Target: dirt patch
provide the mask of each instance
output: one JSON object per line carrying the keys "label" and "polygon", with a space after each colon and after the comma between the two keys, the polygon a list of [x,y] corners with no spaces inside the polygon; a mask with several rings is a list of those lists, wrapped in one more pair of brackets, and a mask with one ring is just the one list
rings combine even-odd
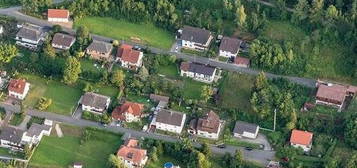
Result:
{"label": "dirt patch", "polygon": [[241,39],[245,41],[251,41],[255,39],[256,38],[254,34],[249,33],[241,31],[240,29],[235,29],[237,30],[233,33],[233,37],[235,37]]}

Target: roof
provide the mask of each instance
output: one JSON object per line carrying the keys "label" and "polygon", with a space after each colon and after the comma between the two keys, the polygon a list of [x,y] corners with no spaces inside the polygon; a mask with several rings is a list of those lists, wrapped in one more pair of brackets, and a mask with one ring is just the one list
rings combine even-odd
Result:
{"label": "roof", "polygon": [[124,146],[123,144],[117,152],[117,156],[120,157],[121,157],[125,160],[129,160],[133,162],[133,163],[140,164],[142,160],[146,159],[147,151],[138,147],[138,142],[137,140],[129,139],[130,140],[126,142]]}
{"label": "roof", "polygon": [[236,57],[234,61],[235,61],[235,64],[242,65],[249,65],[250,63],[250,59],[242,57]]}
{"label": "roof", "polygon": [[18,37],[31,40],[34,41],[38,41],[40,39],[43,32],[42,33],[42,28],[37,26],[23,26],[16,35]]}
{"label": "roof", "polygon": [[317,92],[316,97],[319,98],[323,98],[340,102],[343,102],[345,98],[347,90],[348,89],[344,86],[336,84],[335,84],[331,86],[325,85],[320,85]]}
{"label": "roof", "polygon": [[24,93],[26,84],[26,80],[24,79],[11,79],[9,83],[8,89],[9,91],[17,93],[22,94]]}
{"label": "roof", "polygon": [[209,39],[211,35],[211,32],[207,30],[193,27],[189,26],[185,26],[182,28],[182,32],[181,39],[184,40],[189,41],[202,44],[206,44]]}
{"label": "roof", "polygon": [[357,87],[355,86],[349,85],[347,91],[353,93],[355,93],[356,95],[357,91]]}
{"label": "roof", "polygon": [[202,74],[210,76],[214,75],[215,69],[216,68],[208,65],[205,65],[197,63],[182,62],[180,68],[181,70],[186,71],[193,72],[195,73]]}
{"label": "roof", "polygon": [[169,102],[169,97],[165,96],[163,96],[155,94],[150,94],[150,99],[154,101],[160,101]]}
{"label": "roof", "polygon": [[243,134],[245,132],[253,133],[255,134],[257,130],[259,127],[259,126],[255,124],[249,123],[242,121],[237,121],[234,128],[233,133]]}
{"label": "roof", "polygon": [[53,38],[52,40],[52,44],[53,44],[69,47],[72,45],[75,40],[75,37],[65,34],[61,33],[56,33]]}
{"label": "roof", "polygon": [[48,9],[48,18],[68,18],[69,16],[69,10],[61,9]]}
{"label": "roof", "polygon": [[242,41],[236,38],[224,37],[223,37],[220,44],[219,50],[226,51],[232,53],[238,53],[240,46],[242,42]]}
{"label": "roof", "polygon": [[11,127],[10,127],[6,126],[8,127],[4,127],[1,129],[0,138],[2,140],[4,140],[18,144],[20,144],[20,142],[21,142],[24,131],[22,130]]}
{"label": "roof", "polygon": [[128,147],[138,147],[139,145],[139,141],[138,140],[133,138],[128,138],[130,139],[125,140],[124,145]]}
{"label": "roof", "polygon": [[88,106],[97,108],[101,109],[105,109],[106,108],[107,100],[110,99],[109,97],[102,95],[91,92],[87,92],[82,96],[81,103],[82,104]]}
{"label": "roof", "polygon": [[303,131],[294,129],[291,134],[290,141],[291,143],[296,144],[307,145],[311,144],[313,135],[313,133],[307,131]]}
{"label": "roof", "polygon": [[203,131],[211,133],[218,133],[218,131],[220,124],[220,119],[218,115],[212,111],[206,113],[203,117],[198,119],[197,126],[197,130]]}
{"label": "roof", "polygon": [[141,116],[142,112],[144,109],[144,105],[142,104],[126,101],[123,105],[119,106],[118,106],[113,110],[112,115],[113,118],[119,120],[125,120],[125,116],[124,115],[125,113],[129,113],[135,116]]}
{"label": "roof", "polygon": [[112,44],[100,41],[93,41],[87,48],[87,50],[92,50],[102,53],[107,53],[111,52],[112,48],[113,48]]}
{"label": "roof", "polygon": [[42,125],[35,123],[33,123],[28,130],[26,134],[26,135],[31,137],[35,136],[39,136],[42,131],[50,131],[51,127],[52,126],[46,125]]}
{"label": "roof", "polygon": [[184,113],[174,111],[165,109],[161,109],[157,114],[156,118],[156,122],[164,123],[166,124],[178,126],[181,126],[181,124],[184,118]]}
{"label": "roof", "polygon": [[129,62],[135,64],[139,61],[140,53],[142,52],[133,49],[133,46],[125,44],[122,44],[121,47],[118,48],[117,57],[119,57],[122,61]]}

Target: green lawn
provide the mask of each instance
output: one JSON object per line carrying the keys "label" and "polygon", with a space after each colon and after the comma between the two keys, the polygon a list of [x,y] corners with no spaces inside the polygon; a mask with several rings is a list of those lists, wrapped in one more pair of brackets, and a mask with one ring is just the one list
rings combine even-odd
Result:
{"label": "green lawn", "polygon": [[22,115],[18,113],[14,113],[10,121],[10,125],[12,125],[16,126],[20,125],[24,118],[24,115]]}
{"label": "green lawn", "polygon": [[0,0],[0,8],[7,8],[13,6],[20,5],[20,1],[18,0]]}
{"label": "green lawn", "polygon": [[225,144],[236,146],[243,147],[250,147],[255,149],[259,149],[260,147],[260,145],[259,144],[251,143],[243,141],[240,141],[239,139],[232,137],[231,138],[224,141]]}
{"label": "green lawn", "polygon": [[[88,59],[82,59],[81,62],[81,68],[82,72],[87,71],[98,72],[96,71],[101,72],[105,70],[106,69],[102,68],[101,69],[101,64],[96,63],[96,61]],[[96,64],[97,64],[97,67],[93,65]]]}
{"label": "green lawn", "polygon": [[195,99],[200,100],[201,96],[202,85],[203,86],[205,85],[205,83],[199,82],[189,78],[184,78],[183,81],[183,94],[186,99]]}
{"label": "green lawn", "polygon": [[165,75],[165,77],[176,79],[179,75],[178,68],[176,64],[169,64],[171,65],[164,66],[160,66],[158,69],[158,74]]}
{"label": "green lawn", "polygon": [[220,94],[219,104],[224,108],[238,108],[245,111],[251,111],[251,109],[249,99],[251,93],[251,89],[253,85],[254,79],[254,77],[252,76],[229,72],[222,82],[219,94]]}
{"label": "green lawn", "polygon": [[134,37],[134,38],[138,38],[145,43],[152,46],[166,49],[170,48],[174,41],[174,36],[169,32],[159,28],[155,26],[151,23],[144,23],[140,24],[127,22],[129,21],[115,19],[108,17],[86,17],[76,21],[74,26],[77,27],[81,25],[84,25],[88,27],[92,33],[109,37],[119,40],[129,40]]}
{"label": "green lawn", "polygon": [[178,162],[175,158],[169,157],[165,155],[163,156],[158,157],[159,159],[155,162],[153,162],[151,161],[146,164],[145,168],[159,168],[163,167],[164,164],[168,162],[170,162],[174,164],[174,165],[178,165],[182,167],[184,166],[182,165],[180,165],[179,160]]}
{"label": "green lawn", "polygon": [[53,102],[47,111],[65,115],[70,115],[74,109],[82,93],[80,89],[66,85],[58,81],[54,80],[47,80],[37,76],[33,75],[23,75],[31,84],[30,90],[24,102],[26,106],[33,107],[37,104],[39,99],[42,97],[51,98]]}
{"label": "green lawn", "polygon": [[85,168],[93,168],[106,167],[108,156],[116,151],[119,147],[121,143],[121,136],[117,134],[99,131],[94,131],[91,135],[90,139],[82,144],[80,144],[80,137],[77,135],[68,135],[65,131],[65,136],[61,138],[54,136],[49,137],[45,136],[42,140],[34,154],[29,164],[31,168],[66,168],[74,162],[79,162],[83,163]]}

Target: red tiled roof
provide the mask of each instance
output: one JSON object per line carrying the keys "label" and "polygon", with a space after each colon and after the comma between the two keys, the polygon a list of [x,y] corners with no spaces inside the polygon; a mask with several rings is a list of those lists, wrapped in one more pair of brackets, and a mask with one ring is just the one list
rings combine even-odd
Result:
{"label": "red tiled roof", "polygon": [[312,139],[313,135],[313,133],[307,131],[303,131],[294,129],[291,134],[290,142],[294,144],[308,145],[311,144]]}
{"label": "red tiled roof", "polygon": [[129,139],[126,144],[121,146],[119,150],[117,152],[117,156],[122,158],[125,160],[129,160],[137,164],[140,164],[142,160],[144,160],[146,157],[147,151],[142,149],[138,148],[138,141],[134,139]]}
{"label": "red tiled roof", "polygon": [[242,57],[236,57],[235,60],[235,64],[242,65],[249,65],[250,63],[250,59]]}
{"label": "red tiled roof", "polygon": [[48,18],[68,18],[69,16],[69,12],[68,10],[60,9],[48,9]]}
{"label": "red tiled roof", "polygon": [[135,116],[141,116],[142,112],[144,108],[144,105],[142,104],[131,102],[128,101],[123,104],[124,105],[118,106],[113,110],[112,114],[112,118],[119,120],[125,120],[125,116],[124,115],[125,113],[129,113]]}
{"label": "red tiled roof", "polygon": [[16,93],[23,94],[25,89],[26,81],[25,79],[11,79],[9,83],[8,90]]}
{"label": "red tiled roof", "polygon": [[180,66],[180,69],[184,71],[188,71],[190,66],[190,63],[188,62],[182,62]]}
{"label": "red tiled roof", "polygon": [[132,49],[133,47],[131,45],[123,44],[122,43],[121,47],[118,48],[117,57],[119,57],[122,61],[129,62],[135,64],[139,61],[140,53],[141,52],[133,49]]}
{"label": "red tiled roof", "polygon": [[324,85],[320,85],[317,92],[316,97],[319,98],[327,99],[336,101],[341,102],[343,102],[345,98],[347,90],[348,89],[344,86],[336,84],[335,84],[331,86]]}
{"label": "red tiled roof", "polygon": [[207,113],[203,116],[204,117],[198,119],[197,128],[197,130],[205,131],[211,133],[217,133],[220,125],[220,120],[218,115],[212,111],[211,111]]}

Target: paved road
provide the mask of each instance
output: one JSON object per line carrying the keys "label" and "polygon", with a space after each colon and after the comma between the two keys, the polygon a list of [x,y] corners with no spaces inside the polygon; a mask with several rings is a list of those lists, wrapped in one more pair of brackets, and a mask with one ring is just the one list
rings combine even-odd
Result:
{"label": "paved road", "polygon": [[[174,55],[178,58],[184,59],[189,61],[212,65],[225,70],[238,72],[247,74],[252,75],[256,75],[261,71],[248,68],[239,67],[233,64],[230,64],[211,59],[204,57],[194,56],[182,53],[171,52],[169,51],[152,47],[148,47],[153,53],[162,54],[167,54]],[[23,14],[17,11],[21,8],[19,7],[11,7],[13,8],[0,9],[0,14],[6,15],[14,17],[19,20],[30,23],[42,26],[52,26],[53,24],[43,20],[29,16]],[[310,87],[315,87],[316,81],[312,79],[296,77],[285,76],[272,74],[270,73],[266,73],[267,77],[271,79],[281,77],[288,79],[292,82]],[[93,34],[92,35],[94,40],[110,42],[114,39]],[[75,34],[75,30],[66,28],[63,28],[63,30],[71,34]],[[121,41],[125,43],[132,44],[133,43]],[[146,47],[145,45],[141,47]],[[133,44],[136,45],[138,44]]]}
{"label": "paved road", "polygon": [[[144,137],[145,138],[149,138],[161,140],[169,142],[177,142],[180,140],[171,136],[152,133],[148,133],[125,128],[122,127],[112,126],[105,127],[99,123],[81,119],[75,119],[69,116],[60,115],[52,113],[44,112],[35,110],[27,109],[27,114],[31,116],[35,116],[44,118],[59,122],[82,127],[94,127],[108,130],[114,132],[125,134],[126,136],[130,135],[132,137],[140,138]],[[218,154],[222,154],[229,153],[234,154],[237,149],[243,150],[244,158],[247,160],[252,161],[263,164],[263,165],[267,165],[268,161],[274,159],[275,153],[274,151],[270,151],[258,150],[247,151],[240,147],[232,146],[228,146],[224,149],[218,148],[212,145],[211,148],[212,152]],[[18,106],[14,106],[10,104],[4,103],[0,103],[0,106],[4,107],[7,110],[16,111],[20,110]],[[198,143],[193,143],[197,148],[201,145]]]}

